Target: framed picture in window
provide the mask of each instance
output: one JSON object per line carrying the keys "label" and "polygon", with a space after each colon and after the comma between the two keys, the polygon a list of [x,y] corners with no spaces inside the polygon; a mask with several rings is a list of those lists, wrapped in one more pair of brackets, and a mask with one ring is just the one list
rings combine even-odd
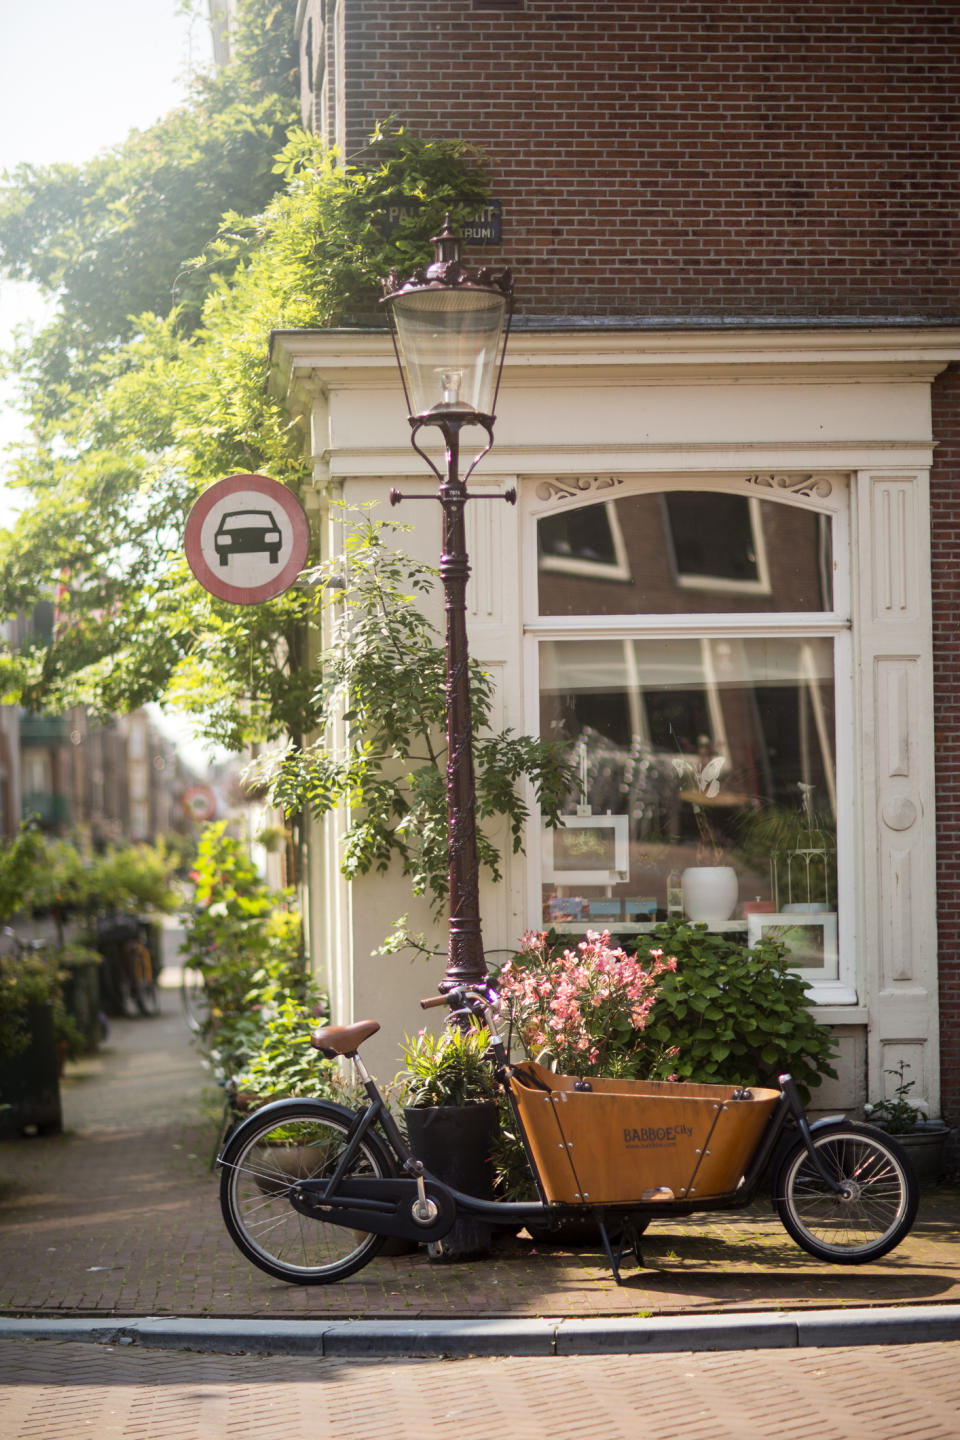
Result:
{"label": "framed picture in window", "polygon": [[629,876],[629,836],[627,815],[565,816],[559,829],[543,828],[543,877],[546,882],[560,885],[577,884],[608,885],[627,880]]}
{"label": "framed picture in window", "polygon": [[838,978],[838,926],[836,913],[775,912],[748,914],[748,944],[753,945],[763,940],[778,940],[786,946],[791,966],[812,980],[834,980]]}

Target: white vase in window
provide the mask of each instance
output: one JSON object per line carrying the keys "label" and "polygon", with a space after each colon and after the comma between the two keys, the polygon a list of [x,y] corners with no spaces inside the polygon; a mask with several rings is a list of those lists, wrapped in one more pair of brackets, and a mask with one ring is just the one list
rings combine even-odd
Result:
{"label": "white vase in window", "polygon": [[731,866],[698,866],[685,869],[682,876],[683,905],[686,916],[692,921],[715,922],[730,919],[738,901],[738,880],[736,871]]}

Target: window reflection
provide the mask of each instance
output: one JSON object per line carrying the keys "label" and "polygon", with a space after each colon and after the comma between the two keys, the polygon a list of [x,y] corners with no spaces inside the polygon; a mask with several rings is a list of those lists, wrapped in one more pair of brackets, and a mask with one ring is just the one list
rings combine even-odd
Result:
{"label": "window reflection", "polygon": [[[831,933],[829,924],[808,917],[836,914],[836,799],[833,640],[827,637],[623,639],[596,637],[541,642],[541,734],[563,743],[579,777],[579,789],[567,798],[568,825],[557,835],[545,835],[543,874],[543,922],[548,925],[646,923],[685,911],[685,873],[694,867],[730,867],[736,876],[730,912],[707,923],[748,930],[752,916],[803,914],[816,935]],[[805,930],[805,968],[814,969],[809,935]],[[836,953],[827,946],[825,967]]]}
{"label": "window reflection", "polygon": [[830,518],[808,509],[767,499],[708,492],[678,491],[621,498],[544,516],[538,522],[539,611],[543,615],[823,612],[833,608]]}

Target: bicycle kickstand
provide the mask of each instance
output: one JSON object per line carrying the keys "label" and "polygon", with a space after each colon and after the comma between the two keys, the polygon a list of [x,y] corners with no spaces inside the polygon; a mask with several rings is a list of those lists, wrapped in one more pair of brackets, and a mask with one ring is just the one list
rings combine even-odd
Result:
{"label": "bicycle kickstand", "polygon": [[621,1263],[625,1255],[632,1252],[636,1260],[637,1268],[645,1268],[640,1246],[639,1236],[635,1228],[629,1221],[624,1223],[617,1240],[616,1250],[614,1248],[605,1221],[602,1216],[597,1220],[608,1263],[617,1285],[621,1285],[623,1281],[621,1275]]}

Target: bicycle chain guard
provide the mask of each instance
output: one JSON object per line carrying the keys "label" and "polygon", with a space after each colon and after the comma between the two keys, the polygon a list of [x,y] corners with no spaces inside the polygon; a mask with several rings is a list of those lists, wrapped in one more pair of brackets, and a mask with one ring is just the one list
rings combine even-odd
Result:
{"label": "bicycle chain guard", "polygon": [[440,1239],[451,1230],[457,1213],[456,1203],[447,1188],[433,1180],[425,1180],[426,1197],[436,1205],[436,1215],[428,1221],[416,1220],[414,1210],[420,1198],[416,1179],[346,1176],[333,1196],[327,1196],[328,1180],[303,1180],[290,1187],[288,1199],[295,1210],[311,1219],[392,1237],[425,1243]]}

